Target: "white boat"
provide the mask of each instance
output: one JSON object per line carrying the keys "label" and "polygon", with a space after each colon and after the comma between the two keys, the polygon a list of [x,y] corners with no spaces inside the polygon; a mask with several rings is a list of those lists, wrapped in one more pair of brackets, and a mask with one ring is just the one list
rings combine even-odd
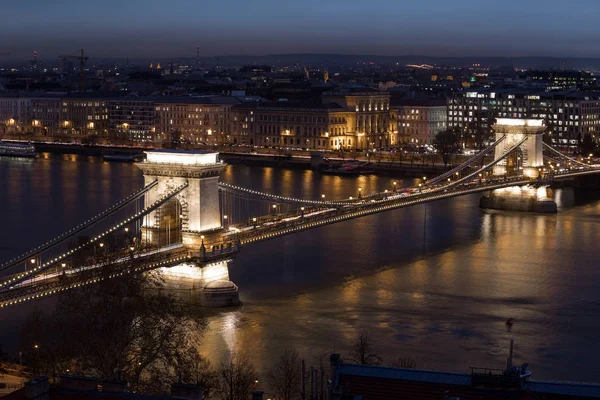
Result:
{"label": "white boat", "polygon": [[29,143],[17,143],[2,141],[0,141],[0,156],[11,157],[16,157],[33,158],[37,157],[37,153],[33,144]]}

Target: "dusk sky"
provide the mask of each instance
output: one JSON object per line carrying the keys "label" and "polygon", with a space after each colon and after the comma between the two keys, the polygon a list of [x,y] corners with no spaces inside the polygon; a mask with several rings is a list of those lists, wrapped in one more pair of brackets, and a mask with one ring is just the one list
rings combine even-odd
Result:
{"label": "dusk sky", "polygon": [[524,56],[598,57],[600,0],[423,0],[410,2],[383,0],[237,0],[215,1],[189,0],[20,0],[1,2],[0,51],[13,53],[9,59],[27,59],[36,48],[41,59],[54,58],[59,54],[74,53],[81,47],[92,57],[163,57],[194,56],[198,44],[202,56],[289,53],[329,53],[352,54],[458,56]]}

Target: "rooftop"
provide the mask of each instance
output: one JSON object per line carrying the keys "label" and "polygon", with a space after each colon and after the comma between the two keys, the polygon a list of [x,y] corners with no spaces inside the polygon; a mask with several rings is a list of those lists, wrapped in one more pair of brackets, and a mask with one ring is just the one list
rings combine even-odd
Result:
{"label": "rooftop", "polygon": [[446,99],[404,99],[394,100],[392,97],[391,104],[392,107],[439,107],[448,105]]}
{"label": "rooftop", "polygon": [[472,374],[400,368],[347,364],[341,363],[338,367],[338,377],[337,384],[343,394],[354,396],[362,396],[366,399],[377,400],[400,398],[407,400],[436,399],[442,399],[446,396],[457,397],[462,400],[509,399],[513,400],[546,399],[567,399],[600,398],[600,383],[587,383],[548,381],[535,381],[524,378],[522,388],[515,387],[511,389],[473,385]]}

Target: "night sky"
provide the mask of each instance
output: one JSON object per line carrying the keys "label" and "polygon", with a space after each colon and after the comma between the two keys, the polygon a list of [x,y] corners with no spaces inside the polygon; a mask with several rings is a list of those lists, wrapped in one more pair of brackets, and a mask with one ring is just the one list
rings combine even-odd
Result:
{"label": "night sky", "polygon": [[42,58],[55,58],[58,53],[73,53],[82,48],[95,57],[160,57],[195,56],[196,46],[200,46],[202,56],[289,53],[316,53],[455,56],[527,56],[598,57],[600,25],[597,21],[600,10],[600,0],[423,0],[411,1],[389,0],[77,0],[7,0],[0,2],[0,52],[12,52],[10,59],[28,59],[36,48]]}

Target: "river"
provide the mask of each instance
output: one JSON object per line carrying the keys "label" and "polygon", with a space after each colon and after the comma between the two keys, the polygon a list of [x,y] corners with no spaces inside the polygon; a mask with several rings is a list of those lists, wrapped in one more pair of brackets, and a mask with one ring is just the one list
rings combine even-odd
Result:
{"label": "river", "polygon": [[[360,332],[369,334],[376,352],[385,360],[406,356],[415,359],[418,368],[467,372],[470,366],[503,368],[510,338],[515,339],[515,363],[529,362],[535,379],[599,381],[600,371],[600,273],[597,247],[600,240],[600,200],[558,191],[560,211],[557,215],[482,211],[478,207],[479,195],[472,195],[369,216],[246,246],[230,267],[230,277],[240,288],[243,307],[208,311],[209,326],[201,349],[215,364],[229,348],[248,354],[261,374],[284,348],[295,347],[311,365],[317,356],[337,351],[345,355]],[[133,164],[107,163],[94,156],[42,154],[37,160],[0,159],[0,205],[2,220],[0,235],[0,261],[10,258],[94,215],[142,186],[142,174]],[[366,193],[391,187],[391,178],[371,176],[351,177],[321,176],[313,171],[229,165],[220,178],[224,182],[288,196],[317,198],[322,194],[331,199],[356,195],[360,186]],[[0,341],[6,349],[15,352],[21,323],[35,305],[50,310],[54,300],[49,299],[3,310],[0,319]],[[510,333],[505,324],[506,318],[515,318]],[[408,186],[416,181],[399,181],[399,185]]]}

